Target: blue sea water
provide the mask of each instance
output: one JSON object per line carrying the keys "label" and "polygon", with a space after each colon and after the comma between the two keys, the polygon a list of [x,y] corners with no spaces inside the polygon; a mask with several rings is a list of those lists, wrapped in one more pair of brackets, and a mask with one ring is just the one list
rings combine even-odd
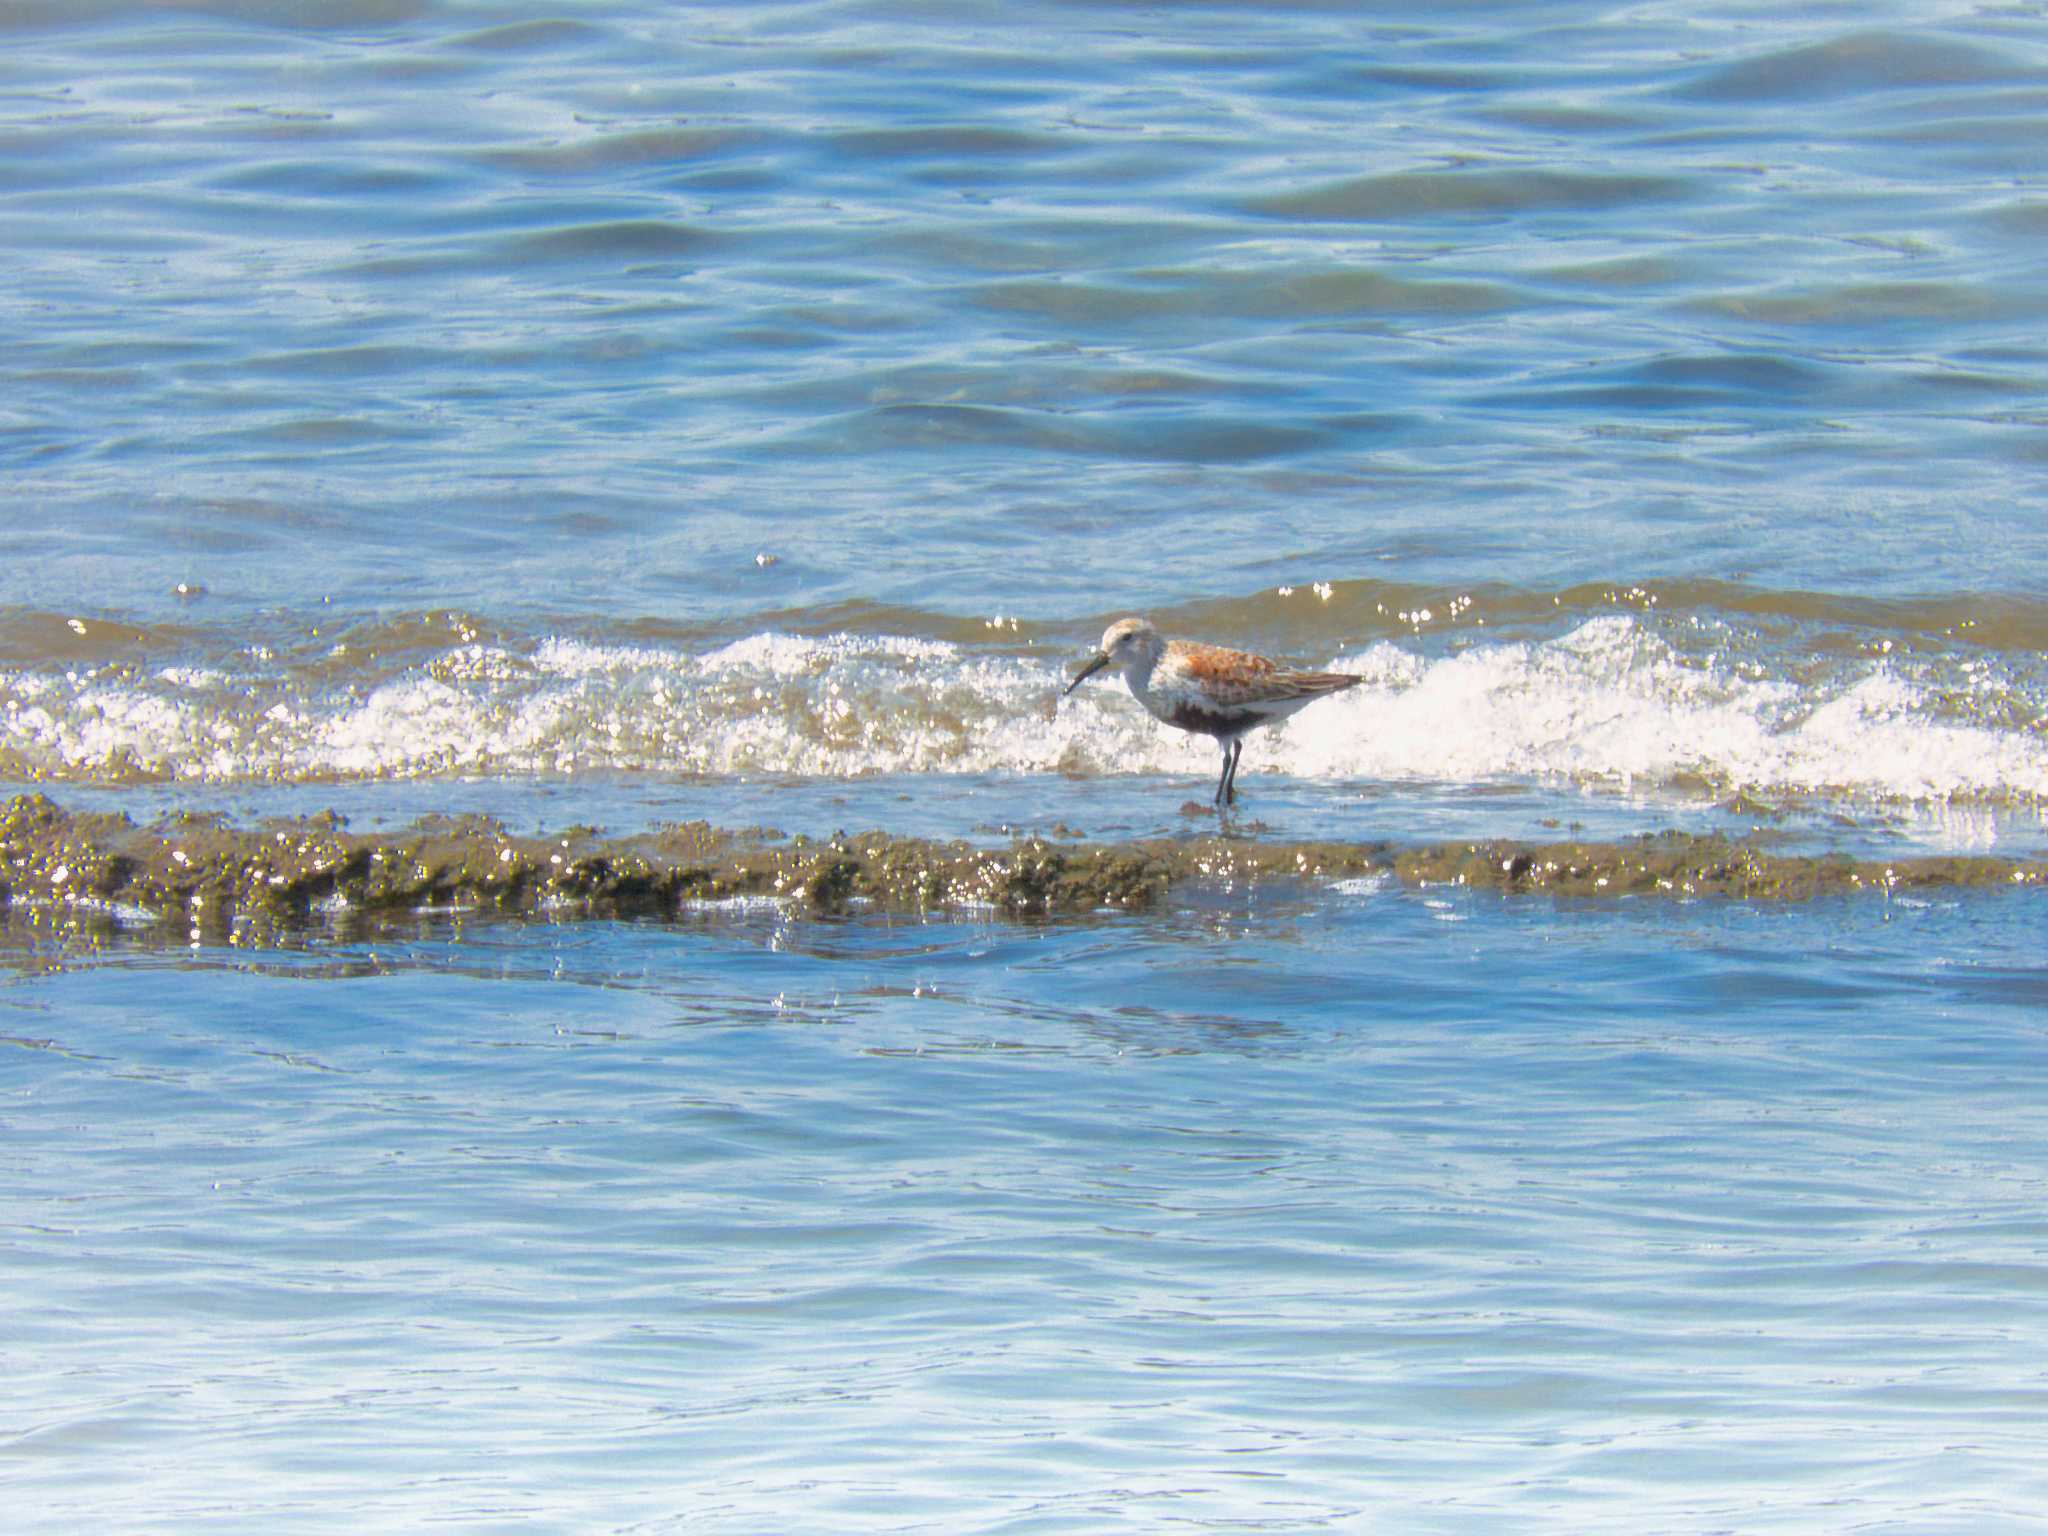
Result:
{"label": "blue sea water", "polygon": [[[1236,835],[1405,840],[1723,828],[1856,855],[2047,848],[2048,21],[2034,5],[852,3],[0,2],[0,782],[134,815],[340,812],[362,829],[444,810],[627,832],[665,820],[1002,840],[1021,830],[1115,839],[1202,832],[1214,754],[1161,729],[1114,686],[1055,692],[1120,613],[1367,679],[1247,746]],[[1461,889],[1270,883],[1183,888],[1164,912],[1019,925],[969,910],[822,920],[741,904],[648,925],[496,924],[438,913],[376,941],[321,930],[270,953],[8,928],[0,963],[0,1475],[11,1529],[1762,1531],[2048,1530],[2048,1141],[2042,1106],[2048,917],[2035,890],[1764,905],[1489,899]]]}
{"label": "blue sea water", "polygon": [[2041,1528],[2048,1398],[2048,1112],[2039,913],[1993,894],[1934,902],[1582,906],[1374,888],[1221,894],[1163,916],[1048,925],[792,921],[767,911],[670,926],[495,929],[265,955],[119,953],[18,975],[0,994],[8,1214],[0,1308],[11,1363],[4,1462],[14,1520],[42,1530],[255,1529],[846,1530],[2015,1531]]}
{"label": "blue sea water", "polygon": [[2039,914],[1993,896],[1932,903],[1593,907],[1368,889],[1214,898],[1165,917],[1050,926],[790,922],[768,912],[669,928],[495,930],[270,956],[116,954],[5,987],[7,1472],[12,1509],[39,1530],[538,1528],[542,1530],[2041,1530],[2048,1375],[2048,1105]]}

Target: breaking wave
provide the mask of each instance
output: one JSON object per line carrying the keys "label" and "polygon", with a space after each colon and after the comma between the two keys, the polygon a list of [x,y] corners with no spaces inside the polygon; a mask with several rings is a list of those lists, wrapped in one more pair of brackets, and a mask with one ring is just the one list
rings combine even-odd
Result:
{"label": "breaking wave", "polygon": [[[774,629],[740,636],[617,640],[497,633],[467,621],[370,644],[284,657],[260,646],[206,659],[152,659],[147,644],[69,661],[0,665],[0,776],[22,781],[280,783],[586,773],[830,778],[880,774],[1181,774],[1213,771],[1214,747],[1157,725],[1115,683],[1093,683],[1063,701],[1057,691],[1086,642],[1000,630],[993,641],[949,637]],[[1716,618],[1621,612],[1573,617],[1559,633],[1518,638],[1474,628],[1454,636],[1377,638],[1301,660],[1361,673],[1366,683],[1252,739],[1244,769],[1339,781],[1543,781],[1628,789],[2035,803],[2048,799],[2048,691],[2035,656],[1980,648],[1794,647]]]}

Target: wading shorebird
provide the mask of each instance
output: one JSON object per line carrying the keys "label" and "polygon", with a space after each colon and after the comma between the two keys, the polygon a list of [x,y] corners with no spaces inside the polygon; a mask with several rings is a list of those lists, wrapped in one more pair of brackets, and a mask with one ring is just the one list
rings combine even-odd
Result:
{"label": "wading shorebird", "polygon": [[1149,620],[1135,617],[1118,620],[1105,631],[1099,650],[1063,690],[1063,698],[1097,672],[1109,667],[1121,672],[1134,697],[1157,719],[1183,730],[1217,738],[1224,758],[1214,803],[1223,807],[1235,802],[1234,783],[1244,735],[1257,726],[1284,719],[1319,698],[1357,685],[1363,678],[1352,674],[1293,671],[1262,655],[1180,640],[1167,641]]}

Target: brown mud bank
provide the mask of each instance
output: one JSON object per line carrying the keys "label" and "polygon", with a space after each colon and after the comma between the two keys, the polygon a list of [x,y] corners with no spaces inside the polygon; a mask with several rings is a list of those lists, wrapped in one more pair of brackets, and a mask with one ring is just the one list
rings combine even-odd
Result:
{"label": "brown mud bank", "polygon": [[1748,841],[1666,832],[1610,843],[1490,840],[1407,847],[1384,843],[1270,842],[1213,836],[1098,844],[1028,838],[998,848],[870,833],[819,840],[683,823],[620,839],[582,828],[551,836],[515,835],[490,818],[431,818],[399,831],[355,835],[333,814],[238,828],[210,815],[181,815],[141,826],[120,815],[69,812],[41,795],[22,795],[0,807],[0,910],[68,924],[115,923],[258,943],[300,929],[458,912],[550,917],[671,918],[708,903],[766,897],[820,915],[866,906],[906,912],[969,906],[1018,917],[1157,907],[1179,886],[1266,881],[1318,882],[1361,877],[1595,898],[1650,896],[1798,900],[1836,893],[2048,884],[2048,861],[1974,856],[1929,856],[1888,860],[1782,854]]}

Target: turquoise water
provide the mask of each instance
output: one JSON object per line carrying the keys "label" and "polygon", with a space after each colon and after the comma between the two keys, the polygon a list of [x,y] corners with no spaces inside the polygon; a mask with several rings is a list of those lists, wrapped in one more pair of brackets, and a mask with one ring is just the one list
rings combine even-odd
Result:
{"label": "turquoise water", "polygon": [[[0,4],[0,784],[137,815],[341,812],[359,830],[441,811],[624,834],[666,820],[1003,840],[1019,830],[1115,840],[1206,831],[1214,752],[1160,728],[1115,686],[1056,691],[1119,614],[1366,678],[1246,747],[1239,835],[1382,841],[1725,829],[1858,854],[2047,849],[2048,27],[2030,6],[813,4]],[[1463,890],[1272,884],[1186,889],[1160,914],[1017,927],[969,910],[824,922],[738,905],[655,926],[493,925],[436,913],[374,945],[322,930],[271,954],[63,938],[17,922],[0,941],[0,1467],[12,1528],[754,1530],[2002,1531],[2045,1528],[2044,914],[2036,891],[1774,906],[1480,900]]]}

